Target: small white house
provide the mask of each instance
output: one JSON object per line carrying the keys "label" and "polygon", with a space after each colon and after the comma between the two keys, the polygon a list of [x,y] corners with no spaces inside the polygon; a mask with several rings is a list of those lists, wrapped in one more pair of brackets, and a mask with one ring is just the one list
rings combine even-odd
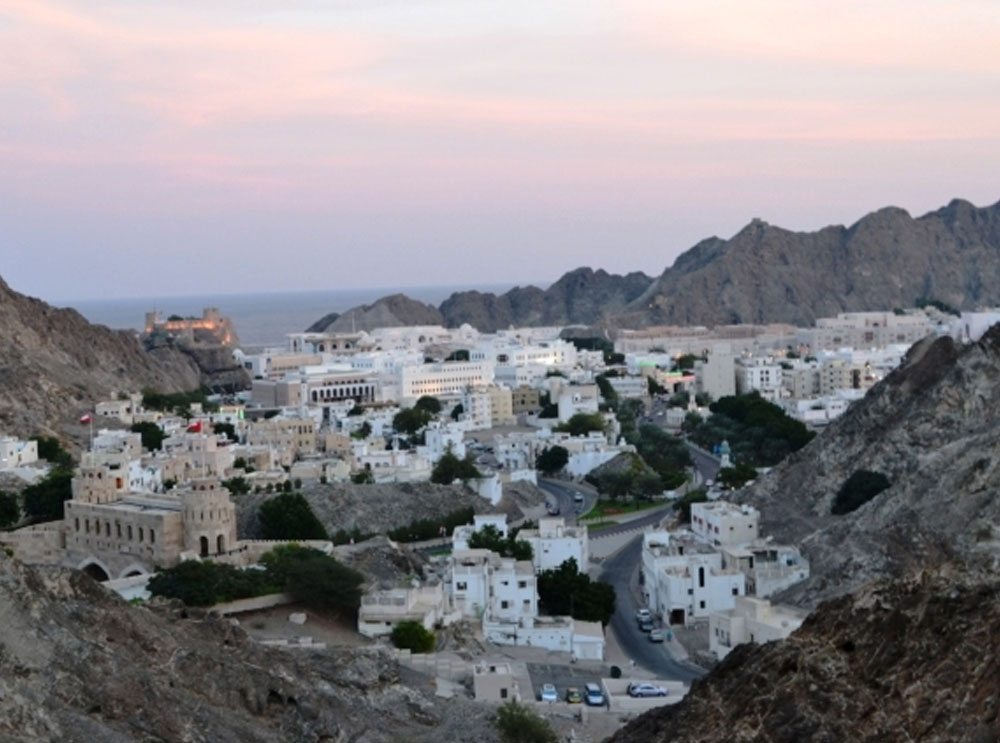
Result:
{"label": "small white house", "polygon": [[786,638],[800,626],[806,617],[807,612],[792,607],[772,605],[768,600],[752,597],[737,597],[732,609],[710,613],[709,619],[709,637],[710,649],[719,659],[723,658],[737,645],[749,642],[763,643]]}
{"label": "small white house", "polygon": [[539,519],[538,529],[524,529],[517,533],[517,540],[526,542],[531,545],[533,553],[532,563],[537,571],[555,569],[568,559],[575,559],[579,571],[585,571],[589,560],[589,549],[588,532],[585,527],[566,526],[565,519],[556,517]]}

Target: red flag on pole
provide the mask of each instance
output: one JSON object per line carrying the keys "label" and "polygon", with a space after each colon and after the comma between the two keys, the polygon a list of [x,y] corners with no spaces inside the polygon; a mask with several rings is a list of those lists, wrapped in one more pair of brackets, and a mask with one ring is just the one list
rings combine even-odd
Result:
{"label": "red flag on pole", "polygon": [[82,424],[86,424],[92,422],[92,416],[89,412],[80,417],[79,422]]}
{"label": "red flag on pole", "polygon": [[202,420],[197,420],[190,423],[187,428],[187,432],[196,433],[202,433]]}

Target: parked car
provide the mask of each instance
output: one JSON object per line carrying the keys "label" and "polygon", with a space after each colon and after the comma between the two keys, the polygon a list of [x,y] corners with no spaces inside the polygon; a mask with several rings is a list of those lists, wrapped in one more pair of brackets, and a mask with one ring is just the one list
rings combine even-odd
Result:
{"label": "parked car", "polygon": [[573,494],[573,499],[576,504],[583,504],[584,500],[583,494],[577,491]]}
{"label": "parked car", "polygon": [[566,699],[567,703],[574,704],[583,703],[583,697],[579,688],[575,687],[568,687],[566,694]]}
{"label": "parked car", "polygon": [[547,505],[547,511],[548,515],[552,516],[556,516],[560,514],[560,510],[558,506],[553,504]]}
{"label": "parked car", "polygon": [[546,702],[554,702],[558,701],[558,694],[555,686],[549,682],[542,685],[540,695],[540,700]]}
{"label": "parked car", "polygon": [[648,683],[634,683],[629,685],[628,692],[630,696],[635,697],[666,696],[668,691],[661,687]]}
{"label": "parked car", "polygon": [[661,629],[657,629],[653,628],[649,633],[648,638],[650,642],[664,642],[664,633]]}
{"label": "parked car", "polygon": [[605,698],[602,689],[598,684],[592,683],[585,684],[585,700],[588,705],[593,706],[600,706],[605,704]]}
{"label": "parked car", "polygon": [[655,625],[652,619],[648,618],[649,619],[641,620],[639,622],[639,629],[644,632],[649,632],[655,629]]}
{"label": "parked car", "polygon": [[635,616],[636,620],[639,622],[652,619],[652,615],[649,609],[645,608],[641,608],[636,611]]}

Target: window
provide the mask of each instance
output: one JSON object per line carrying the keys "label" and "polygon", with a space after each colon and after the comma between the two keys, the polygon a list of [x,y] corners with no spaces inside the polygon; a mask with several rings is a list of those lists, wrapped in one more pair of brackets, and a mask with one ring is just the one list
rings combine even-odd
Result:
{"label": "window", "polygon": [[503,687],[500,691],[500,695],[501,699],[507,699],[508,695],[508,689]]}
{"label": "window", "polygon": [[505,609],[509,608],[509,602],[507,601],[501,601],[501,609]]}
{"label": "window", "polygon": [[519,588],[523,589],[527,587],[527,582],[525,581],[519,581],[518,584],[518,588]]}
{"label": "window", "polygon": [[699,602],[699,608],[701,609],[705,609],[706,604],[704,600],[703,600]]}
{"label": "window", "polygon": [[738,589],[737,587],[733,587],[732,590],[732,594],[733,596],[737,596],[738,594]]}
{"label": "window", "polygon": [[465,582],[456,582],[456,590],[458,590],[462,591],[467,590],[467,583]]}

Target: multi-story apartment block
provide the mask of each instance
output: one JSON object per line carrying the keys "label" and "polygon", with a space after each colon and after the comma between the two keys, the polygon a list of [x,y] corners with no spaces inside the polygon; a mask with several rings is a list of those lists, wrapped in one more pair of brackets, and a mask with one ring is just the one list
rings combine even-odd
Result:
{"label": "multi-story apartment block", "polygon": [[523,529],[517,533],[517,540],[526,542],[531,545],[533,553],[532,563],[536,571],[555,569],[568,559],[574,559],[581,572],[586,571],[589,559],[589,549],[588,530],[584,527],[567,526],[564,518],[543,518],[539,520],[537,529]]}
{"label": "multi-story apartment block", "polygon": [[696,503],[691,505],[691,532],[708,544],[716,546],[745,544],[753,541],[759,537],[759,511],[751,506],[734,504],[726,501],[719,500],[712,502]]}

